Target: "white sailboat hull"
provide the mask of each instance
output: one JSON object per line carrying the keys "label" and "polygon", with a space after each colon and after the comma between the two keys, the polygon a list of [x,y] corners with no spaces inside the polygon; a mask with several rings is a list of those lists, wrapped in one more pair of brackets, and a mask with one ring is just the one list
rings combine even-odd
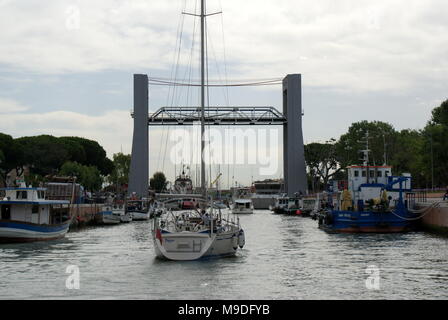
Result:
{"label": "white sailboat hull", "polygon": [[207,258],[229,256],[235,255],[238,248],[238,231],[231,231],[218,234],[188,232],[172,233],[162,233],[160,237],[155,236],[154,239],[155,251],[158,258],[180,261],[189,261]]}
{"label": "white sailboat hull", "polygon": [[132,217],[133,221],[140,221],[149,220],[150,218],[150,213],[149,211],[145,213],[139,212],[128,212],[132,214]]}

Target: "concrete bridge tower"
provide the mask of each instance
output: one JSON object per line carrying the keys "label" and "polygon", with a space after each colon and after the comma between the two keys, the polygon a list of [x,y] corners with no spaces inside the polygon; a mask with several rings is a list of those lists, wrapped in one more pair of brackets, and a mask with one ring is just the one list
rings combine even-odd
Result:
{"label": "concrete bridge tower", "polygon": [[134,76],[134,111],[133,115],[134,121],[134,125],[132,149],[131,164],[129,179],[128,194],[130,195],[134,192],[141,197],[145,197],[148,195],[149,183],[149,138],[148,119],[149,109],[148,104],[149,100],[148,91],[148,75],[136,74]]}

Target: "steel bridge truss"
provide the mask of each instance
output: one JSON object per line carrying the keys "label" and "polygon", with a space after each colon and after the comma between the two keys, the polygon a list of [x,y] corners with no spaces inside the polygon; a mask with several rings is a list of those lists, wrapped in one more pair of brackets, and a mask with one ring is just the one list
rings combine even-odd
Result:
{"label": "steel bridge truss", "polygon": [[[282,125],[286,123],[286,117],[273,107],[246,107],[242,106],[238,107],[221,107],[207,107],[205,110],[205,125]],[[153,113],[149,114],[148,123],[149,126],[177,125],[190,125],[197,124],[201,119],[201,107],[163,107]]]}

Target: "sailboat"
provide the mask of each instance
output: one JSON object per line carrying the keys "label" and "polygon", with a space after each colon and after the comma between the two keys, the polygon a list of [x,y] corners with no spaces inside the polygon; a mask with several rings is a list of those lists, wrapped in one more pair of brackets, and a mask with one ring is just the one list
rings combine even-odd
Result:
{"label": "sailboat", "polygon": [[[245,236],[240,224],[239,219],[230,221],[229,214],[225,220],[220,209],[215,209],[212,204],[209,205],[206,200],[201,209],[187,212],[169,212],[160,218],[155,218],[152,232],[154,244],[155,252],[158,258],[179,261],[187,261],[196,260],[204,258],[230,256],[235,255],[238,249],[243,247],[245,243]],[[201,191],[204,199],[208,199],[205,178],[205,163],[204,159],[205,139],[205,21],[207,15],[205,11],[205,0],[201,0],[201,98]]]}

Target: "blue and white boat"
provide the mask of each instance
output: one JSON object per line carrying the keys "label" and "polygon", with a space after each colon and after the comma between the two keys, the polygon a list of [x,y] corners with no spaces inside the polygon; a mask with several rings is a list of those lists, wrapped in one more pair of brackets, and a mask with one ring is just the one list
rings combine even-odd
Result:
{"label": "blue and white boat", "polygon": [[392,176],[392,166],[368,166],[368,148],[363,150],[366,160],[362,166],[351,166],[347,168],[348,174],[348,187],[344,190],[335,190],[327,194],[326,208],[318,216],[320,228],[330,232],[351,233],[391,233],[404,232],[412,230],[418,218],[412,209],[412,179],[410,174],[404,174],[400,176]]}
{"label": "blue and white boat", "polygon": [[102,225],[113,225],[120,224],[125,214],[124,209],[116,208],[115,209],[113,204],[109,204],[111,205],[104,205],[98,213],[96,214],[95,219],[96,223]]}
{"label": "blue and white boat", "polygon": [[14,188],[2,188],[6,195],[0,201],[0,242],[5,243],[26,242],[43,241],[63,238],[68,231],[72,218],[70,215],[70,201],[47,200],[45,196],[46,188],[38,188],[16,187]]}

